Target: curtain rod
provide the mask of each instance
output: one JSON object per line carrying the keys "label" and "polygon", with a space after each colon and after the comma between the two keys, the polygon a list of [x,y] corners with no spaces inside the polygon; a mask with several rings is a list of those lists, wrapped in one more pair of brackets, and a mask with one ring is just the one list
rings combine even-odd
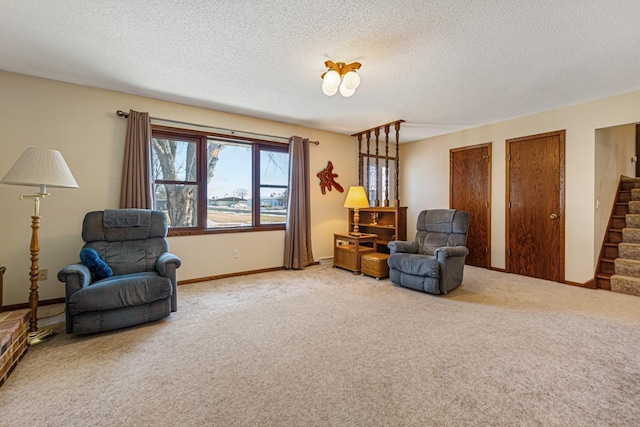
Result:
{"label": "curtain rod", "polygon": [[[227,132],[233,135],[238,134],[252,135],[256,136],[265,137],[284,140],[289,141],[290,138],[286,137],[276,136],[264,134],[245,131],[238,131],[236,130],[217,127],[192,123],[167,119],[152,117],[149,119],[153,120],[165,122],[199,127],[209,129]],[[121,117],[128,118],[129,114],[121,110],[117,110],[116,114]],[[320,145],[319,141],[308,141],[313,144]]]}

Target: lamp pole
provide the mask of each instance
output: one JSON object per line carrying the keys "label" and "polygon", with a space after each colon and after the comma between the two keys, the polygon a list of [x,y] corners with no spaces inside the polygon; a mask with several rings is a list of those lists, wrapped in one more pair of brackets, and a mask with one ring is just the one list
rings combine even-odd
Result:
{"label": "lamp pole", "polygon": [[39,209],[40,199],[43,199],[50,194],[46,192],[46,186],[43,185],[40,192],[32,195],[21,195],[20,200],[33,199],[35,206],[34,215],[31,216],[32,222],[31,227],[32,231],[30,245],[31,262],[30,273],[30,281],[29,306],[31,311],[30,326],[28,337],[28,341],[29,345],[34,345],[48,340],[54,336],[56,332],[50,329],[39,329],[37,325],[37,312],[39,301],[38,285],[39,267],[39,253],[40,249],[39,242],[39,224],[40,220]]}

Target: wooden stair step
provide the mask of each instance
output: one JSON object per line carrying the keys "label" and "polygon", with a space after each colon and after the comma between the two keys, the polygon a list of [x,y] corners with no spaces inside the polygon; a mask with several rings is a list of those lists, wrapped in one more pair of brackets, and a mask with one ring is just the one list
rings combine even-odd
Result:
{"label": "wooden stair step", "polygon": [[628,190],[620,190],[618,193],[618,201],[621,202],[627,202],[631,200],[632,194],[630,189]]}
{"label": "wooden stair step", "polygon": [[616,203],[615,204],[615,214],[618,215],[625,215],[630,212],[629,211],[629,207],[628,203],[624,203],[618,202]]}
{"label": "wooden stair step", "polygon": [[611,290],[610,279],[611,275],[600,273],[599,273],[595,275],[596,282],[597,284],[597,288],[607,290]]}
{"label": "wooden stair step", "polygon": [[[630,214],[632,213],[625,215],[624,221],[625,227],[623,228],[640,228],[640,214]],[[618,225],[621,222],[617,221]]]}
{"label": "wooden stair step", "polygon": [[613,215],[612,218],[612,224],[613,228],[619,229],[627,227],[626,226],[626,215]]}
{"label": "wooden stair step", "polygon": [[[640,229],[636,228],[626,228],[622,230],[622,241],[626,243],[631,243],[640,244]],[[617,237],[617,233],[613,234]]]}
{"label": "wooden stair step", "polygon": [[622,176],[620,182],[620,188],[626,190],[630,190],[634,188],[639,188],[640,186],[640,179],[635,177],[630,177]]}
{"label": "wooden stair step", "polygon": [[613,275],[610,279],[610,287],[612,291],[631,295],[640,296],[640,278],[623,275]]}
{"label": "wooden stair step", "polygon": [[619,244],[618,249],[618,257],[627,259],[640,260],[640,244],[636,243],[623,243],[625,242]]}
{"label": "wooden stair step", "polygon": [[623,229],[611,228],[608,231],[609,242],[612,243],[619,243],[623,241]]}
{"label": "wooden stair step", "polygon": [[608,274],[610,275],[615,273],[615,259],[609,258],[601,258],[600,261],[601,265],[600,266],[600,272],[604,274]]}
{"label": "wooden stair step", "polygon": [[618,245],[619,244],[615,243],[606,242],[605,244],[604,242],[604,247],[603,256],[606,258],[613,259],[617,258],[619,253]]}
{"label": "wooden stair step", "polygon": [[615,274],[617,275],[636,278],[640,280],[640,260],[629,259],[621,258],[617,258],[614,263],[615,270]]}
{"label": "wooden stair step", "polygon": [[627,205],[628,212],[626,213],[640,213],[640,201],[635,201],[631,200],[633,201],[628,202]]}

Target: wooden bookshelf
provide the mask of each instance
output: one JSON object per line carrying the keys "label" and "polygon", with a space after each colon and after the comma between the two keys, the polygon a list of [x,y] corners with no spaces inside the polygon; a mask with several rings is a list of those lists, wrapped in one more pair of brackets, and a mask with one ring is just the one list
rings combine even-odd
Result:
{"label": "wooden bookshelf", "polygon": [[[407,226],[407,207],[372,207],[368,208],[359,208],[359,221],[358,226],[361,233],[377,234],[377,252],[388,253],[387,245],[390,241],[397,240],[406,240],[407,236],[406,232]],[[353,209],[349,209],[348,216],[349,225],[351,230],[354,224],[353,217]],[[373,213],[376,217],[375,221],[372,215]]]}

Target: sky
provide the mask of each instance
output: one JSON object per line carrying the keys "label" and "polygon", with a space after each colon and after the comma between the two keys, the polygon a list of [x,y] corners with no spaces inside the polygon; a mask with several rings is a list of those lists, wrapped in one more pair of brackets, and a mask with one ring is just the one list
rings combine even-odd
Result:
{"label": "sky", "polygon": [[215,170],[214,175],[208,186],[208,198],[214,198],[229,197],[233,196],[238,189],[243,189],[247,190],[247,196],[244,198],[251,198],[251,187],[252,183],[251,164],[251,148],[233,145],[227,145],[221,150]]}
{"label": "sky", "polygon": [[[222,149],[219,155],[219,159],[212,179],[208,186],[208,198],[214,198],[229,197],[237,195],[237,190],[242,189],[246,190],[246,199],[252,199],[252,181],[251,148],[246,146],[228,144]],[[288,154],[280,153],[270,156],[263,152],[261,163],[262,168],[261,183],[266,184],[286,185],[288,180]],[[283,190],[274,189],[275,193]]]}

